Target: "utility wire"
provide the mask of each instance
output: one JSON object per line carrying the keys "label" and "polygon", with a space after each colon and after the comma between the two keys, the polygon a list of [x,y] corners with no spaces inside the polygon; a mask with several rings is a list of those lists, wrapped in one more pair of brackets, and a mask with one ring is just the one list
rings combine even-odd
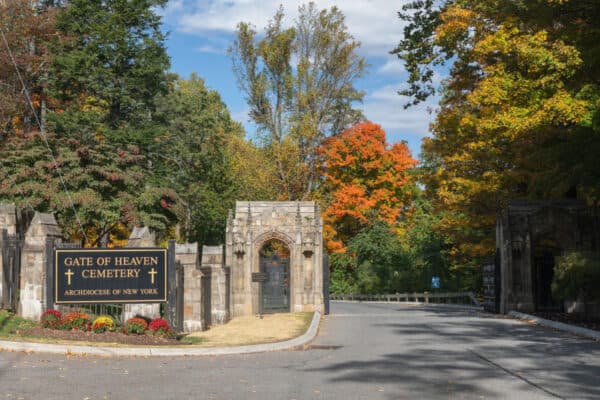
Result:
{"label": "utility wire", "polygon": [[67,195],[71,207],[73,211],[84,239],[87,244],[89,241],[75,207],[70,193],[65,182],[59,165],[50,146],[45,133],[35,109],[30,98],[28,89],[22,77],[15,59],[2,27],[0,25],[0,34],[6,47],[11,60],[13,64],[19,80],[23,88],[26,101],[30,108],[37,124],[40,129],[40,135],[43,140],[53,162],[56,167],[56,171],[59,177],[59,179],[64,191]]}

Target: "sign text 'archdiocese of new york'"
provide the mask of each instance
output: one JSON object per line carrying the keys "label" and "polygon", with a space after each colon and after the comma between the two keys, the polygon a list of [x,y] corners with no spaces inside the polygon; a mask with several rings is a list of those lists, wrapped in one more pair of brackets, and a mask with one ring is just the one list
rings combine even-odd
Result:
{"label": "sign text 'archdiocese of new york'", "polygon": [[167,249],[137,249],[125,248],[123,249],[55,249],[55,303],[129,303],[140,302],[149,303],[166,301]]}

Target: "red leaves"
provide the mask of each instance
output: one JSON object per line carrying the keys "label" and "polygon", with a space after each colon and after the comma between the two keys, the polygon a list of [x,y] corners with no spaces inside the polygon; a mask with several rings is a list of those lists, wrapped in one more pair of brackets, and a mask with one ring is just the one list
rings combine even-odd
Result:
{"label": "red leaves", "polygon": [[363,122],[350,127],[337,136],[329,138],[320,150],[325,159],[325,186],[330,192],[332,197],[329,206],[324,212],[325,229],[324,233],[329,251],[343,251],[346,239],[354,235],[364,226],[371,223],[373,218],[385,221],[390,224],[395,224],[403,206],[410,201],[412,177],[406,172],[416,164],[405,143],[396,143],[389,147],[386,141],[385,133],[379,125],[369,122]]}

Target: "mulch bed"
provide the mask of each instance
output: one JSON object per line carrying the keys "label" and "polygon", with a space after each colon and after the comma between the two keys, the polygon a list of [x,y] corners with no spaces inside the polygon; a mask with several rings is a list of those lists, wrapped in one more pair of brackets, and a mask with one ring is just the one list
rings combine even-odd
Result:
{"label": "mulch bed", "polygon": [[66,340],[86,342],[119,343],[117,344],[154,346],[167,345],[184,345],[189,343],[180,341],[174,338],[166,338],[158,336],[144,335],[129,335],[119,332],[110,332],[98,333],[73,330],[69,331],[63,330],[57,330],[39,327],[35,327],[19,332],[24,338],[29,337],[42,337],[46,339],[50,338],[60,340]]}
{"label": "mulch bed", "polygon": [[533,315],[546,319],[567,324],[574,325],[593,330],[600,331],[600,319],[591,317],[585,317],[585,315],[569,313],[557,312],[534,312]]}

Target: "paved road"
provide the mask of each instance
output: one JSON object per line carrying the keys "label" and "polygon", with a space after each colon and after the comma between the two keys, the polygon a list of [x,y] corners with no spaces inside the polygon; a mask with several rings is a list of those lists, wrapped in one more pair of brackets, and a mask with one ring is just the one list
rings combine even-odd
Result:
{"label": "paved road", "polygon": [[388,304],[332,303],[332,312],[323,322],[318,336],[310,349],[248,355],[188,358],[120,358],[78,357],[0,352],[0,399],[200,399],[287,400],[324,399],[343,400],[366,399],[515,399],[600,398],[600,343],[507,319],[495,318],[479,312]]}

